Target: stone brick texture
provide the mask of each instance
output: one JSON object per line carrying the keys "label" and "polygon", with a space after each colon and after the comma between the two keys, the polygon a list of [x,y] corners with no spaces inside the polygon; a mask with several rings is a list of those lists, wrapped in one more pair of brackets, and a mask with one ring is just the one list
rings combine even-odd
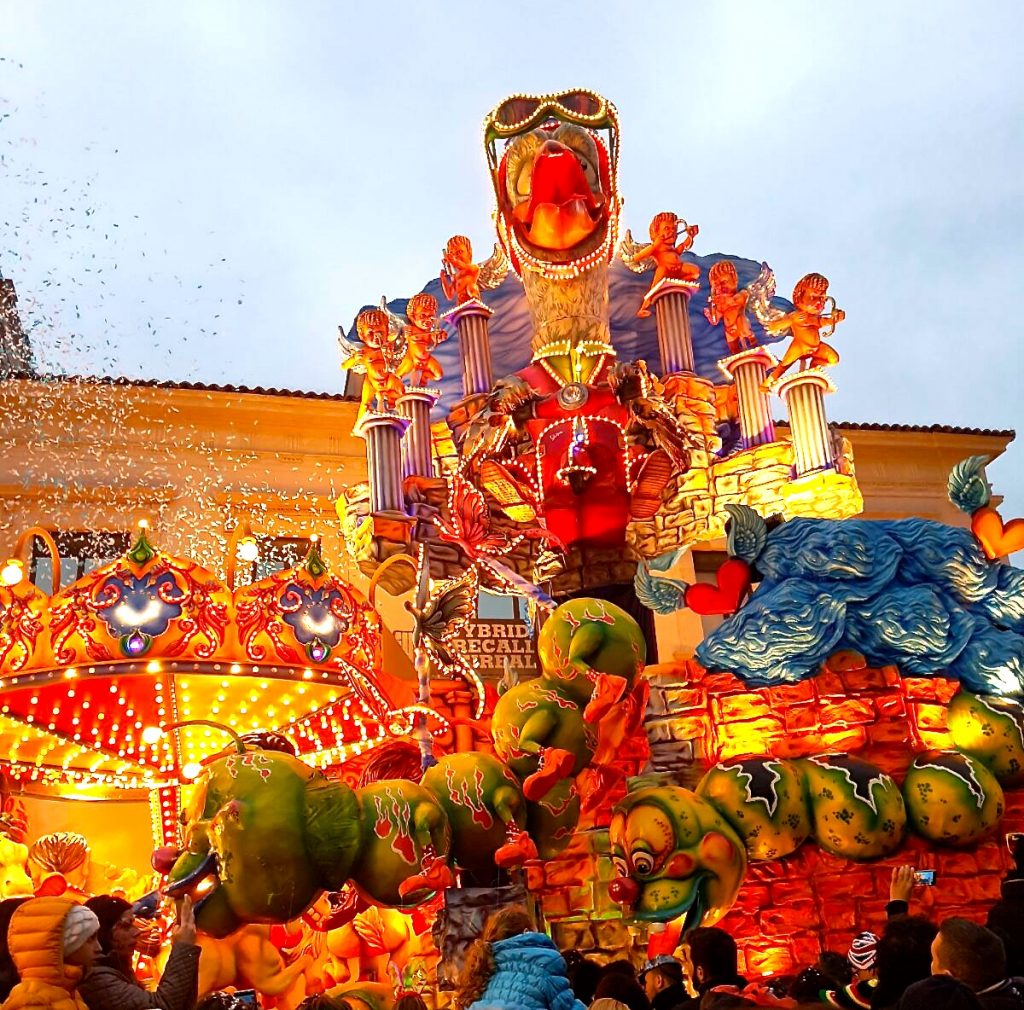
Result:
{"label": "stone brick texture", "polygon": [[[691,788],[715,762],[745,756],[803,757],[835,750],[855,754],[901,780],[916,753],[929,749],[953,749],[946,725],[946,707],[958,684],[944,678],[903,678],[895,667],[871,668],[853,653],[835,655],[816,677],[797,684],[752,690],[730,674],[710,674],[692,659],[647,668],[652,687],[647,726],[651,742],[651,765]],[[911,909],[937,919],[957,915],[983,922],[1011,863],[1003,835],[1024,829],[1024,790],[1006,790],[1007,811],[994,836],[970,850],[940,850],[911,835],[898,854],[879,862],[858,864],[830,855],[810,840],[786,860],[751,864],[738,902],[719,925],[730,932],[740,944],[744,970],[751,976],[789,972],[808,965],[823,948],[845,953],[857,931],[883,928],[892,867],[903,864],[936,869],[936,886],[916,888]]]}
{"label": "stone brick texture", "polygon": [[[618,755],[614,785],[598,784],[603,799],[584,819],[569,848],[556,858],[527,868],[527,883],[560,947],[582,949],[601,962],[629,956],[638,964],[646,958],[647,927],[625,921],[606,891],[614,872],[608,857],[607,827],[613,807],[626,790],[625,776],[655,770],[692,789],[712,763],[742,756],[804,757],[831,751],[854,753],[901,780],[917,752],[952,747],[945,723],[946,706],[958,686],[945,678],[902,678],[894,667],[869,668],[854,653],[837,654],[815,678],[795,684],[752,691],[733,675],[709,673],[692,659],[647,668],[652,690],[646,727],[648,742],[638,735]],[[902,863],[936,870],[936,886],[916,889],[911,910],[939,920],[956,915],[983,922],[1010,864],[1004,833],[1024,830],[1024,789],[1006,791],[1007,811],[994,836],[970,850],[939,850],[912,835],[894,857],[871,863],[856,863],[831,856],[810,840],[784,860],[751,864],[737,903],[719,925],[735,936],[741,951],[741,969],[750,977],[793,972],[814,962],[823,949],[845,953],[857,931],[883,929],[892,869]]]}

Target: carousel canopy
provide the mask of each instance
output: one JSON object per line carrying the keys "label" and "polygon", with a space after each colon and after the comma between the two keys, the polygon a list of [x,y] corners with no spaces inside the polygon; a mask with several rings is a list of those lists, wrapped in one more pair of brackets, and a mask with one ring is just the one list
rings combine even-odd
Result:
{"label": "carousel canopy", "polygon": [[143,530],[131,551],[50,597],[6,568],[0,588],[0,747],[13,779],[89,789],[158,788],[191,780],[206,760],[230,742],[218,723],[239,734],[270,730],[287,736],[314,765],[336,764],[410,728],[415,684],[392,674],[411,674],[410,664],[394,663],[388,649],[390,674],[384,671],[385,640],[394,641],[362,593],[329,572],[315,544],[304,562],[234,591],[197,563],[175,558],[153,547]]}

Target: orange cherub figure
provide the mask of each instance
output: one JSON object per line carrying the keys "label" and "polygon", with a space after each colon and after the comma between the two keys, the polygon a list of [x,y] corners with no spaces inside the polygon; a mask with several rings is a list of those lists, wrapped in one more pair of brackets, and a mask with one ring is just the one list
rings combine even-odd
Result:
{"label": "orange cherub figure", "polygon": [[[764,391],[798,361],[807,361],[810,367],[834,366],[840,359],[837,351],[822,339],[822,335],[829,336],[833,333],[836,325],[845,319],[845,312],[835,307],[835,299],[828,295],[828,279],[819,273],[808,273],[796,285],[792,296],[795,310],[765,322],[765,328],[771,333],[791,332],[792,342],[781,360],[766,378],[760,387]],[[825,311],[828,302],[832,304],[829,311]]]}
{"label": "orange cherub figure", "polygon": [[[636,249],[629,238],[628,247],[623,249],[623,257],[629,266],[636,270],[645,260],[652,260],[655,265],[655,271],[650,288],[637,314],[641,317],[650,316],[650,295],[662,281],[671,279],[694,282],[700,279],[700,269],[696,265],[682,261],[680,255],[692,247],[695,236],[699,233],[698,225],[689,225],[672,212],[662,212],[655,215],[650,224],[649,231],[651,242],[646,246]],[[678,242],[680,226],[684,229],[684,238]]]}
{"label": "orange cherub figure", "polygon": [[479,278],[481,267],[474,263],[472,247],[469,238],[463,235],[457,235],[450,238],[443,253],[440,278],[445,297],[461,305],[467,301],[480,299],[480,291]]}
{"label": "orange cherub figure", "polygon": [[375,405],[394,410],[398,397],[404,393],[404,386],[397,373],[398,344],[392,336],[389,315],[381,309],[366,309],[357,316],[356,327],[362,346],[350,344],[343,335],[339,337],[339,342],[347,356],[342,363],[342,368],[365,373],[357,423]]}
{"label": "orange cherub figure", "polygon": [[447,332],[438,326],[438,302],[434,296],[421,291],[409,300],[406,309],[407,323],[403,330],[406,341],[405,355],[397,371],[399,378],[418,371],[417,384],[422,387],[431,381],[438,381],[443,373],[442,367],[432,353],[433,349],[447,337]]}
{"label": "orange cherub figure", "polygon": [[722,260],[712,265],[708,272],[708,280],[710,288],[708,305],[703,314],[713,326],[723,322],[727,344],[731,353],[737,353],[747,347],[754,347],[757,342],[746,315],[746,308],[750,293],[747,289],[739,290],[737,270],[731,260]]}

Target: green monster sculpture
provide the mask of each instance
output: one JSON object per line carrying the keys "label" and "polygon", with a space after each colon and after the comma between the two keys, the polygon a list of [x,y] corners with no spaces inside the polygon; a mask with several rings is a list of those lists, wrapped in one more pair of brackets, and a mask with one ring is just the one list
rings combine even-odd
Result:
{"label": "green monster sculpture", "polygon": [[611,851],[618,874],[608,891],[614,900],[630,907],[637,918],[664,922],[684,917],[683,928],[720,919],[732,904],[744,876],[747,858],[758,860],[775,859],[794,852],[805,839],[812,836],[824,849],[851,859],[875,859],[892,853],[903,840],[907,823],[902,794],[892,778],[867,763],[843,754],[788,761],[769,758],[751,758],[722,763],[709,770],[695,794],[675,786],[646,787],[631,791],[614,811],[610,829]]}
{"label": "green monster sculpture", "polygon": [[[644,641],[639,627],[623,610],[598,600],[573,600],[555,609],[541,632],[541,678],[511,689],[501,700],[493,725],[499,758],[473,753],[444,756],[418,783],[400,779],[382,780],[354,790],[315,771],[286,750],[237,741],[236,751],[219,756],[207,765],[183,814],[185,849],[159,852],[154,862],[168,875],[167,894],[193,897],[199,926],[213,936],[224,936],[246,923],[284,923],[304,912],[323,890],[337,890],[349,880],[373,903],[403,907],[416,905],[454,882],[453,865],[475,883],[493,883],[498,870],[564,849],[579,817],[579,800],[571,777],[586,765],[602,732],[619,730],[622,713],[638,723],[643,696],[622,698],[644,662]],[[533,777],[531,803],[523,794]]]}
{"label": "green monster sculpture", "polygon": [[804,777],[796,762],[784,760],[754,758],[723,763],[712,768],[697,786],[697,793],[713,805],[743,840],[749,859],[756,860],[781,858],[794,852],[811,834],[812,826],[807,802]]}
{"label": "green monster sculpture", "polygon": [[903,787],[909,821],[914,832],[936,844],[958,847],[973,845],[995,829],[1004,812],[1003,791],[993,773],[975,758],[956,752],[928,752],[917,757],[908,772]]}
{"label": "green monster sculpture", "polygon": [[726,820],[710,803],[683,787],[657,786],[631,791],[614,811],[609,830],[611,854],[618,875],[608,887],[613,900],[629,907],[634,917],[646,921],[669,921],[683,916],[683,928],[717,922],[733,904],[745,874],[746,856],[743,842]]}
{"label": "green monster sculpture", "polygon": [[558,781],[575,775],[591,762],[602,733],[614,736],[621,728],[621,719],[642,718],[643,702],[635,696],[622,703],[643,667],[647,648],[640,628],[624,610],[606,601],[579,598],[562,604],[548,617],[539,634],[538,653],[542,674],[536,679],[510,688],[498,701],[492,722],[495,751],[524,781],[524,794],[532,803],[541,800]]}
{"label": "green monster sculpture", "polygon": [[815,840],[830,853],[854,860],[871,860],[889,855],[901,845],[906,832],[906,813],[902,794],[895,780],[869,763],[847,755],[838,754],[804,759],[799,762],[804,774]]}
{"label": "green monster sculpture", "polygon": [[961,691],[952,698],[948,711],[948,726],[954,745],[958,750],[979,760],[992,772],[1003,786],[1015,786],[1024,784],[1024,707],[1016,701],[994,697],[983,697]]}

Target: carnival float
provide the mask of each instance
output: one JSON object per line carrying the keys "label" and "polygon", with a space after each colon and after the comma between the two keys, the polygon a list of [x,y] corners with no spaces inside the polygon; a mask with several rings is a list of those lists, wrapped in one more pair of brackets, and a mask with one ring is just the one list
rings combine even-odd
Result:
{"label": "carnival float", "polygon": [[[851,445],[831,429],[825,409],[839,355],[831,343],[845,318],[821,273],[806,273],[783,299],[765,262],[694,251],[702,233],[673,211],[656,214],[643,243],[623,229],[618,112],[598,93],[573,92],[508,97],[486,117],[483,141],[495,197],[495,249],[482,263],[463,234],[445,243],[439,276],[410,297],[366,306],[341,336],[343,366],[362,377],[356,432],[365,440],[368,482],[347,487],[336,505],[351,558],[369,582],[365,592],[335,576],[315,543],[303,563],[241,588],[194,561],[167,556],[142,528],[127,555],[48,595],[28,582],[14,552],[0,587],[0,711],[24,728],[18,750],[5,758],[4,894],[48,887],[194,899],[202,935],[202,987],[251,986],[286,1010],[320,988],[344,987],[378,1009],[395,979],[442,1003],[463,949],[495,907],[528,901],[559,942],[604,957],[671,951],[685,928],[722,921],[739,940],[749,973],[783,971],[851,938],[858,913],[880,913],[894,862],[937,869],[945,885],[920,899],[969,916],[997,893],[1005,831],[1024,827],[1024,576],[1004,559],[1024,545],[1024,520],[1002,521],[980,457],[966,459],[949,474],[948,498],[970,518],[962,528],[919,519],[864,520]],[[56,788],[142,788],[151,796],[155,845],[152,879],[86,865],[87,840],[66,832],[27,841],[16,785],[45,778]],[[539,673],[484,669],[460,639],[481,590],[520,598]],[[690,657],[658,660],[653,617],[685,610],[722,619]],[[688,583],[677,570],[689,550],[725,544],[713,581]],[[380,595],[405,601],[415,629],[403,647],[380,617]],[[159,960],[162,906],[154,900],[152,956]],[[789,422],[773,420],[778,396]]]}

